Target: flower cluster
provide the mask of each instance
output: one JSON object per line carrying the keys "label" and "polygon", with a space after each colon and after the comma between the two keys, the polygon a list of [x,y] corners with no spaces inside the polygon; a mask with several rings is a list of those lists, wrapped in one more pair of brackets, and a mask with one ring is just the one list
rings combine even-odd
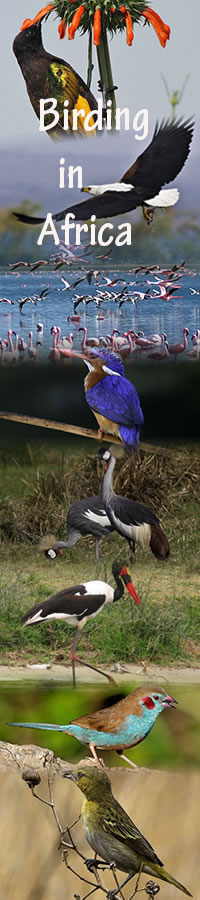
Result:
{"label": "flower cluster", "polygon": [[109,32],[114,33],[118,30],[121,31],[126,27],[126,38],[128,46],[131,46],[134,37],[133,28],[134,24],[144,20],[144,24],[152,25],[159,39],[161,46],[165,48],[167,40],[170,38],[170,28],[150,6],[144,5],[144,0],[127,0],[126,5],[120,5],[114,0],[85,0],[81,6],[79,0],[54,0],[54,2],[48,4],[41,10],[37,14],[32,21],[27,19],[24,21],[22,28],[26,28],[30,24],[35,23],[46,16],[48,16],[51,11],[55,11],[61,20],[58,27],[59,34],[60,38],[64,38],[68,24],[68,38],[73,40],[76,30],[81,26],[83,33],[90,30],[93,25],[93,41],[96,46],[100,45],[101,33]]}

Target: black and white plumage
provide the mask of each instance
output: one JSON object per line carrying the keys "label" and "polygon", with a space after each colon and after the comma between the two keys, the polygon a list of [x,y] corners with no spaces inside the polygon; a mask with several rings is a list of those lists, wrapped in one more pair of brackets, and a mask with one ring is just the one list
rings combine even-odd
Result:
{"label": "black and white plumage", "polygon": [[[88,200],[67,208],[53,215],[53,221],[60,222],[68,213],[73,213],[77,220],[85,221],[95,214],[98,219],[111,217],[132,211],[139,206],[143,207],[144,215],[149,225],[152,218],[152,208],[157,207],[165,207],[174,205],[179,198],[179,193],[176,188],[162,191],[163,186],[173,181],[182,169],[189,154],[193,134],[194,124],[191,120],[182,121],[178,119],[176,122],[166,121],[156,125],[152,140],[149,145],[124,174],[119,182],[100,185],[89,185],[81,189],[94,195]],[[42,224],[46,219],[39,217],[31,217],[24,214],[14,213],[19,220],[28,224]]]}
{"label": "black and white plumage", "polygon": [[96,561],[100,558],[99,542],[103,537],[107,537],[114,529],[107,515],[103,504],[101,495],[97,495],[86,498],[72,504],[67,514],[67,541],[53,540],[51,536],[41,540],[40,549],[44,551],[47,558],[53,560],[64,549],[71,549],[82,536],[91,535],[95,537],[96,543]]}
{"label": "black and white plumage", "polygon": [[159,519],[151,510],[142,504],[135,501],[116,494],[112,488],[112,477],[116,461],[116,459],[109,450],[103,450],[99,452],[98,458],[102,459],[106,464],[106,470],[102,484],[102,498],[106,512],[114,529],[128,540],[131,551],[134,555],[135,542],[143,549],[150,547],[157,559],[162,560],[167,560],[170,551],[167,537],[161,528]]}
{"label": "black and white plumage", "polygon": [[[117,586],[115,589],[105,582],[99,581],[91,581],[66,588],[52,596],[44,602],[32,607],[25,615],[22,620],[23,624],[27,626],[33,625],[56,619],[65,621],[69,625],[76,626],[76,630],[70,654],[71,658],[74,684],[75,686],[75,670],[76,650],[81,632],[88,619],[95,617],[104,608],[105,604],[114,602],[121,598],[126,587],[136,603],[140,605],[140,601],[131,580],[131,576],[126,566],[123,563],[113,562],[112,571]],[[93,666],[88,663],[83,664],[98,671],[103,675],[102,671]],[[106,676],[109,680],[114,681],[110,676]]]}

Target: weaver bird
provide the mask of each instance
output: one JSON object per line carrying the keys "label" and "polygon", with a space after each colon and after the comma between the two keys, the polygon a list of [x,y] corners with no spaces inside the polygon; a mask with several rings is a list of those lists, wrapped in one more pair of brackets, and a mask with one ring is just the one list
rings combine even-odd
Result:
{"label": "weaver bird", "polygon": [[[163,864],[148,841],[142,834],[123,808],[113,796],[110,781],[106,773],[97,767],[80,766],[69,772],[64,776],[75,782],[85,796],[81,813],[83,828],[86,839],[92,848],[109,865],[114,862],[118,869],[129,873],[127,877],[117,890],[107,892],[108,900],[113,900],[120,889],[138,872],[143,872],[173,885],[187,895],[192,896],[190,892],[184,886],[168,873]],[[88,868],[91,869],[102,865],[101,861],[92,859],[87,861]]]}

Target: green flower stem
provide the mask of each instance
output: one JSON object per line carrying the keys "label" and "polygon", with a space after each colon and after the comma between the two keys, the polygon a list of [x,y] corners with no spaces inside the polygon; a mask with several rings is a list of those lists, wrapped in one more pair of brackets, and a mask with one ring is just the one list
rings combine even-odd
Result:
{"label": "green flower stem", "polygon": [[90,88],[91,84],[92,72],[93,68],[92,57],[92,30],[91,26],[89,31],[88,50],[88,60],[87,79],[87,87]]}
{"label": "green flower stem", "polygon": [[100,79],[102,84],[103,90],[103,95],[106,90],[106,100],[112,100],[112,105],[111,109],[112,111],[112,127],[114,130],[115,124],[116,102],[115,97],[115,93],[112,89],[114,85],[111,66],[107,35],[106,31],[102,29],[100,43],[97,47],[97,56],[99,69]]}

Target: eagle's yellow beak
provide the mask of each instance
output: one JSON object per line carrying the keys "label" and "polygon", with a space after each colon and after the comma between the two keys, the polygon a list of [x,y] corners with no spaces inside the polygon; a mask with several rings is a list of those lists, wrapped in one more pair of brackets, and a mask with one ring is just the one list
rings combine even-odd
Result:
{"label": "eagle's yellow beak", "polygon": [[90,190],[88,186],[84,186],[86,187],[82,187],[81,191],[84,192],[88,192],[89,194]]}

